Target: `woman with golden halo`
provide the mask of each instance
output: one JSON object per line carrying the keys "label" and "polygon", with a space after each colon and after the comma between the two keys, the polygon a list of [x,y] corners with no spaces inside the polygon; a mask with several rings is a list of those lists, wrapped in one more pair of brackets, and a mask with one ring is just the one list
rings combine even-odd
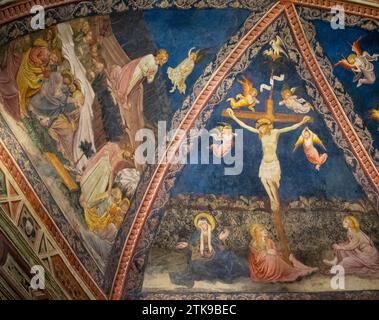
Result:
{"label": "woman with golden halo", "polygon": [[367,277],[378,278],[379,276],[379,253],[372,241],[362,230],[361,232],[359,221],[353,216],[346,216],[343,220],[343,226],[347,231],[347,235],[348,241],[340,244],[334,244],[333,248],[335,256],[333,260],[323,260],[325,264],[332,266],[339,265],[343,267],[346,274],[354,274]]}
{"label": "woman with golden halo", "polygon": [[213,234],[216,226],[216,222],[213,216],[207,213],[199,213],[194,220],[194,224],[197,230],[193,234],[189,242],[179,242],[176,247],[178,249],[190,248],[188,258],[189,261],[186,270],[182,273],[170,273],[170,278],[173,283],[179,285],[184,285],[190,288],[194,286],[194,281],[209,280],[219,280],[230,283],[236,278],[243,276],[248,276],[247,267],[241,263],[235,254],[231,251],[225,249],[225,241],[229,235],[229,231],[226,229],[219,234],[218,238]]}
{"label": "woman with golden halo", "polygon": [[274,242],[269,238],[266,230],[261,224],[253,224],[250,229],[250,232],[252,239],[249,246],[250,252],[248,259],[250,273],[250,277],[253,281],[260,282],[291,282],[308,275],[317,270],[317,268],[309,267],[296,260],[294,256],[290,254],[290,259],[293,265],[288,264],[283,258],[280,252],[276,247]]}

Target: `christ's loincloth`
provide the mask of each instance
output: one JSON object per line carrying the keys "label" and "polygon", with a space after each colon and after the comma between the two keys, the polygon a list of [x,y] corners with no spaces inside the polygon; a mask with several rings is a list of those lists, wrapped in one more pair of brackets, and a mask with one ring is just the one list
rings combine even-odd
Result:
{"label": "christ's loincloth", "polygon": [[281,176],[281,172],[279,160],[275,160],[271,162],[266,162],[262,160],[260,165],[259,172],[259,177],[263,183],[264,181],[276,183],[277,187],[278,188],[279,188]]}

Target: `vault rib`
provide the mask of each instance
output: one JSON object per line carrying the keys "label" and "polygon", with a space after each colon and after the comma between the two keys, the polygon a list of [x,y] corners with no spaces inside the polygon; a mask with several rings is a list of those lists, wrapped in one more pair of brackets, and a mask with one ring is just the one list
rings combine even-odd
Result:
{"label": "vault rib", "polygon": [[354,128],[350,122],[344,110],[322,71],[306,37],[298,15],[293,4],[288,2],[285,6],[285,11],[294,39],[303,58],[318,88],[330,110],[339,127],[343,133],[351,147],[351,149],[374,188],[377,193],[379,193],[379,173],[371,158],[365,149]]}

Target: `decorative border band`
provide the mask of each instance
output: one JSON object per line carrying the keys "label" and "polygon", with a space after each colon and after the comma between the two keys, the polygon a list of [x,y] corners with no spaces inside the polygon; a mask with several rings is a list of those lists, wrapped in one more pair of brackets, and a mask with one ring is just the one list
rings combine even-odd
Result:
{"label": "decorative border band", "polygon": [[337,5],[343,6],[346,13],[363,17],[370,18],[375,20],[379,20],[379,9],[367,6],[349,3],[342,1],[320,0],[290,0],[290,2],[297,5],[311,7],[328,10]]}
{"label": "decorative border band", "polygon": [[0,25],[6,24],[12,21],[17,20],[26,16],[30,15],[30,11],[33,5],[42,5],[45,9],[49,9],[63,5],[80,2],[79,0],[28,0],[26,1],[18,2],[14,4],[11,4],[0,9]]}
{"label": "decorative border band", "polygon": [[[82,2],[78,0],[23,0],[25,1],[10,4],[0,8],[0,26],[16,20],[29,16],[32,5],[40,5],[47,9],[51,9],[57,7]],[[373,7],[361,5],[362,4],[349,3],[342,1],[320,0],[290,0],[286,1],[299,5],[326,9],[328,10],[336,5],[343,5],[347,13],[366,17],[374,19],[379,19],[379,9]],[[154,6],[154,1],[143,1],[143,5]],[[139,6],[137,1],[131,1],[132,5]],[[108,3],[104,3],[103,5],[108,5]]]}
{"label": "decorative border band", "polygon": [[361,300],[379,300],[379,291],[371,291],[366,291],[327,292],[301,293],[292,292],[284,293],[226,293],[222,294],[214,293],[186,293],[182,294],[168,293],[146,293],[139,299],[144,300],[270,300],[274,299],[287,300]]}

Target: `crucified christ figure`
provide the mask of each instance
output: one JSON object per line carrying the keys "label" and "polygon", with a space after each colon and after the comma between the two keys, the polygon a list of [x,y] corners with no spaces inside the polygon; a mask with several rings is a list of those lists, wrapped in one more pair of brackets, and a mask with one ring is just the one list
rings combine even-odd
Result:
{"label": "crucified christ figure", "polygon": [[277,147],[280,135],[281,134],[295,130],[311,120],[311,117],[306,116],[299,122],[291,126],[279,129],[273,129],[273,123],[270,119],[266,118],[259,119],[256,123],[256,128],[249,126],[235,116],[233,110],[229,108],[227,111],[228,116],[237,122],[242,127],[253,133],[258,134],[262,144],[263,156],[259,170],[259,177],[269,197],[270,201],[271,209],[274,213],[278,212],[280,208],[280,204],[278,192],[280,184],[281,174],[280,164],[277,155]]}

